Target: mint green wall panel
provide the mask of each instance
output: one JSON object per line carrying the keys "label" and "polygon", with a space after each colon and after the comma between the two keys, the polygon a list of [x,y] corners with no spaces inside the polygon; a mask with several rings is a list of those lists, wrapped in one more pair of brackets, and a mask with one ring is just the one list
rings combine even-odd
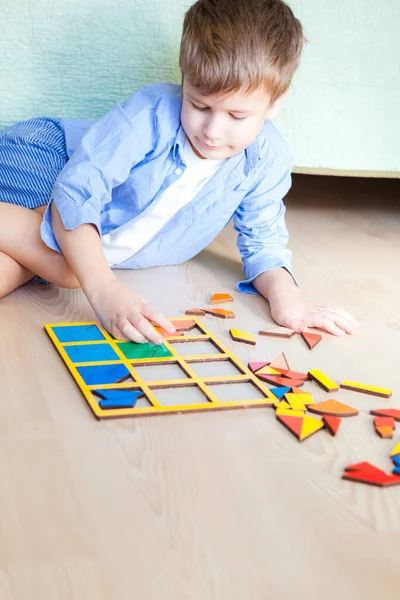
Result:
{"label": "mint green wall panel", "polygon": [[[183,15],[192,0],[36,0],[32,3],[25,0],[0,0],[0,127],[37,115],[99,118],[115,102],[131,94],[141,85],[160,80],[179,82],[178,49]],[[294,150],[296,166],[305,168],[368,171],[378,174],[385,171],[400,172],[400,0],[385,0],[379,3],[374,0],[293,0],[289,3],[303,22],[309,42],[305,50],[302,64],[276,123]]]}

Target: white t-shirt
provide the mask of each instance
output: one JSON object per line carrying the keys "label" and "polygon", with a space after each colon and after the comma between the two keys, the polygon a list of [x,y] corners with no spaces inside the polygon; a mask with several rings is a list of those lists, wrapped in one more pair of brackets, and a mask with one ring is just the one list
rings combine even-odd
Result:
{"label": "white t-shirt", "polygon": [[177,168],[174,173],[181,176],[164,191],[156,204],[152,203],[146,208],[142,214],[120,227],[114,232],[102,236],[102,245],[108,264],[112,266],[119,264],[131,257],[147,244],[180,209],[191,201],[216,171],[221,167],[225,160],[200,159],[194,152],[188,140],[186,138],[182,153],[183,162],[187,165],[185,170]]}

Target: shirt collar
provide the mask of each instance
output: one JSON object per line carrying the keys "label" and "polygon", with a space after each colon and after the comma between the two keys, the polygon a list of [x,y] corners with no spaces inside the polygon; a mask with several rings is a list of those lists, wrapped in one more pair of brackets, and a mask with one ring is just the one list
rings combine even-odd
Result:
{"label": "shirt collar", "polygon": [[[261,157],[260,135],[258,135],[252,144],[247,148],[244,151],[246,159],[246,175],[252,169],[256,166]],[[174,161],[179,151],[182,155],[182,151],[186,138],[186,136],[184,131],[182,125],[180,125],[176,137],[172,150]]]}

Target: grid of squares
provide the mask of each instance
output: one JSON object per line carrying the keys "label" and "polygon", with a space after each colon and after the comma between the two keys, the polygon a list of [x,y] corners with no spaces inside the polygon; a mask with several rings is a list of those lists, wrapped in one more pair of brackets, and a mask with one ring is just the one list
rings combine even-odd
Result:
{"label": "grid of squares", "polygon": [[276,399],[265,385],[224,346],[196,317],[180,317],[178,321],[193,324],[193,331],[188,331],[181,337],[165,337],[162,345],[136,343],[116,340],[97,322],[49,324],[45,325],[45,329],[75,380],[96,417],[100,419],[107,418],[156,415],[177,412],[201,411],[263,406],[271,406]]}

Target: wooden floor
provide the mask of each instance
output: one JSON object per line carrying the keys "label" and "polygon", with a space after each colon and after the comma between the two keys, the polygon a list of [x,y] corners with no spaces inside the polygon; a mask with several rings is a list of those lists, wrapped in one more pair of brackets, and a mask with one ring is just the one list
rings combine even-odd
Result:
{"label": "wooden floor", "polygon": [[[345,420],[336,439],[323,430],[300,445],[276,420],[273,409],[258,409],[99,422],[95,420],[43,330],[44,323],[92,320],[94,316],[81,291],[64,291],[54,287],[28,286],[0,301],[0,600],[299,600],[398,600],[400,592],[400,488],[379,489],[340,480],[346,464],[367,460],[390,471],[389,451],[400,438],[400,425],[394,440],[382,440],[376,435],[368,412],[372,407],[400,406],[400,294],[399,271],[400,243],[400,181],[359,180],[296,176],[287,203],[295,270],[305,294],[321,303],[343,305],[362,323],[359,335],[342,339],[327,336],[311,353],[297,336],[289,341],[258,338],[255,348],[231,342],[227,329],[232,325],[255,333],[271,324],[266,304],[258,297],[236,293],[235,286],[241,275],[233,231],[229,227],[215,243],[192,261],[180,266],[119,274],[123,280],[172,317],[182,315],[186,308],[206,304],[211,293],[225,291],[234,294],[237,319],[232,323],[206,317],[207,326],[243,360],[269,360],[284,350],[294,370],[320,368],[335,380],[353,379],[394,389],[390,401],[341,390],[335,397],[360,409],[360,416]],[[317,400],[331,397],[313,384],[305,384]]]}

